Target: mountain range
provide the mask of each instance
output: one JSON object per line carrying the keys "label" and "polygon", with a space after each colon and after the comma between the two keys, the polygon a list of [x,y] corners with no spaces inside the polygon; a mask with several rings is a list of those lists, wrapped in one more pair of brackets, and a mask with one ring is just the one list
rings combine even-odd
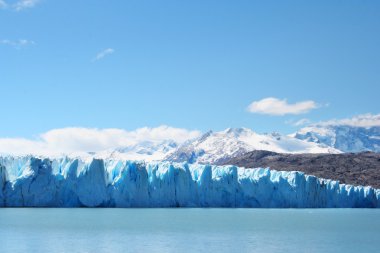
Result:
{"label": "mountain range", "polygon": [[[114,147],[103,150],[99,149],[95,152],[90,152],[86,150],[70,153],[59,153],[52,155],[41,153],[28,153],[28,154],[47,157],[58,156],[79,157],[85,160],[95,158],[125,160],[182,162],[206,164],[224,164],[232,159],[254,151],[261,150],[284,154],[327,154],[356,153],[368,151],[373,152],[380,152],[380,114],[369,118],[364,115],[347,121],[335,121],[316,124],[302,128],[294,133],[287,135],[276,133],[258,133],[248,128],[228,128],[222,131],[209,131],[203,134],[199,133],[186,137],[186,132],[180,132],[175,135],[166,135],[174,137],[158,138],[136,138],[127,145],[128,141],[123,141],[121,145],[115,143]],[[143,135],[149,135],[148,128]],[[10,152],[1,155],[15,155]],[[128,136],[121,136],[127,140]],[[55,147],[60,143],[54,143]],[[116,134],[113,138],[118,138]]]}
{"label": "mountain range", "polygon": [[133,145],[112,150],[108,150],[88,155],[103,158],[108,158],[153,161],[163,160],[175,162],[222,164],[231,159],[256,150],[264,150],[278,153],[293,154],[326,154],[355,153],[369,151],[376,152],[380,152],[380,126],[373,126],[369,127],[331,124],[321,124],[305,127],[292,134],[284,135],[277,133],[269,133],[259,134],[248,128],[229,128],[225,130],[216,132],[210,131],[205,133],[197,138],[189,140],[183,143],[178,143],[173,140],[166,140],[158,142],[152,142],[146,141]]}
{"label": "mountain range", "polygon": [[303,128],[291,136],[301,140],[305,140],[311,142],[319,144],[323,144],[328,146],[339,150],[343,152],[352,152],[354,153],[366,151],[380,152],[380,126],[364,127],[358,127],[347,125],[316,125],[312,126]]}
{"label": "mountain range", "polygon": [[323,144],[301,140],[290,136],[282,135],[278,133],[263,134],[259,134],[247,128],[229,128],[223,131],[217,132],[209,131],[198,139],[188,142],[180,146],[173,152],[167,155],[164,159],[170,161],[179,162],[220,164],[232,158],[254,150],[265,150],[280,153],[340,153],[340,151],[336,149]]}

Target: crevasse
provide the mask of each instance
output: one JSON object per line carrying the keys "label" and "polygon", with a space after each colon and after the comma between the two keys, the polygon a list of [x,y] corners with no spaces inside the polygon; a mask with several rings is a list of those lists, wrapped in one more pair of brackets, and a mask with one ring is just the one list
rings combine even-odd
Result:
{"label": "crevasse", "polygon": [[170,163],[166,162],[148,163],[127,161],[94,159],[87,162],[77,159],[64,158],[51,160],[32,157],[0,157],[0,206],[13,207],[246,207],[267,208],[344,207],[380,207],[380,190],[369,187],[347,185],[331,180],[321,179],[298,172],[284,172],[272,170],[265,168],[249,169],[230,166],[197,165],[184,163]]}

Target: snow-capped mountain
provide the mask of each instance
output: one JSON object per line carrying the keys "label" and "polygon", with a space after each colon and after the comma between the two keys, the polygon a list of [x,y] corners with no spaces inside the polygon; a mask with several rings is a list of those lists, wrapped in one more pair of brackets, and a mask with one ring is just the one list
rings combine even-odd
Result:
{"label": "snow-capped mountain", "polygon": [[[165,140],[160,142],[148,141],[144,141],[137,143],[133,145],[123,147],[115,149],[112,149],[94,153],[87,154],[91,159],[92,157],[104,159],[110,158],[124,160],[132,160],[157,161],[161,160],[166,156],[174,152],[177,148],[179,144],[172,140]],[[78,155],[83,158],[87,156],[86,155]]]}
{"label": "snow-capped mountain", "polygon": [[120,160],[143,161],[147,162],[154,161],[160,161],[170,154],[176,151],[181,142],[177,142],[169,139],[170,140],[156,141],[141,141],[130,145],[126,145],[122,147],[112,148],[94,152],[92,151],[87,151],[64,153],[66,152],[50,154],[39,153],[21,154],[15,155],[7,153],[0,153],[0,157],[24,157],[28,158],[32,156],[37,157],[41,159],[49,158],[50,159],[61,159],[62,157],[66,157],[72,159],[78,159],[89,162],[93,159],[105,159]]}
{"label": "snow-capped mountain", "polygon": [[259,134],[247,128],[230,128],[219,132],[208,132],[198,139],[186,143],[182,145],[175,151],[167,156],[166,156],[165,160],[173,161],[177,162],[204,163],[219,164],[233,157],[255,150],[266,150],[281,153],[340,153],[340,151],[322,144],[304,141],[290,136],[281,135],[277,133],[265,134]]}
{"label": "snow-capped mountain", "polygon": [[321,124],[303,128],[291,136],[301,140],[305,140],[309,142],[320,144],[324,144],[331,147],[335,148],[344,152],[360,152],[367,151],[380,152],[380,126],[372,126],[368,127],[336,124]]}
{"label": "snow-capped mountain", "polygon": [[57,158],[64,156],[86,160],[94,158],[106,159],[144,161],[148,162],[165,160],[179,162],[222,164],[230,159],[255,150],[264,150],[279,153],[332,153],[369,151],[380,152],[380,115],[364,114],[349,119],[335,120],[323,122],[306,127],[291,135],[282,135],[277,133],[265,134],[259,134],[247,128],[231,128],[218,132],[208,132],[202,135],[200,131],[193,131],[165,126],[154,128],[143,128],[132,131],[127,131],[120,129],[93,129],[75,128],[55,129],[41,135],[38,139],[34,140],[15,138],[0,138],[0,156],[20,156],[31,155],[40,157]]}

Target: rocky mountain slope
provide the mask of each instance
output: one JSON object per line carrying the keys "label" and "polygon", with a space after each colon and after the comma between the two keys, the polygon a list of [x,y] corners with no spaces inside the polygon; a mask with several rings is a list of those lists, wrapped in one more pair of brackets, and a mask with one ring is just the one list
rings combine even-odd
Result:
{"label": "rocky mountain slope", "polygon": [[277,170],[288,171],[299,171],[322,178],[337,180],[344,184],[363,185],[368,185],[376,188],[380,188],[380,154],[371,152],[335,154],[282,154],[266,151],[254,151],[243,154],[221,163],[222,164],[230,164],[249,168],[266,167]]}

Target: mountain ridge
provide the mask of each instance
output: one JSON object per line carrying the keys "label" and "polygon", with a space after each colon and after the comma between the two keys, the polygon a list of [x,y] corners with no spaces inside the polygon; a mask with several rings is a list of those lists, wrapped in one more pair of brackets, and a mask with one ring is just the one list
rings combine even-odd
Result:
{"label": "mountain ridge", "polygon": [[238,156],[254,150],[267,150],[282,153],[339,153],[340,151],[322,144],[309,142],[295,138],[290,136],[282,135],[278,133],[264,134],[259,134],[247,128],[228,128],[223,131],[215,132],[210,131],[191,142],[188,142],[178,147],[178,149],[164,158],[164,160],[172,161],[176,162],[205,163],[217,164],[226,161],[235,156]]}
{"label": "mountain ridge", "polygon": [[367,127],[361,126],[339,125],[323,125],[325,124],[317,125],[319,124],[303,128],[298,131],[290,136],[298,139],[303,140],[310,142],[322,144],[335,148],[344,152],[360,152],[367,151],[380,152],[380,126],[375,126]]}

